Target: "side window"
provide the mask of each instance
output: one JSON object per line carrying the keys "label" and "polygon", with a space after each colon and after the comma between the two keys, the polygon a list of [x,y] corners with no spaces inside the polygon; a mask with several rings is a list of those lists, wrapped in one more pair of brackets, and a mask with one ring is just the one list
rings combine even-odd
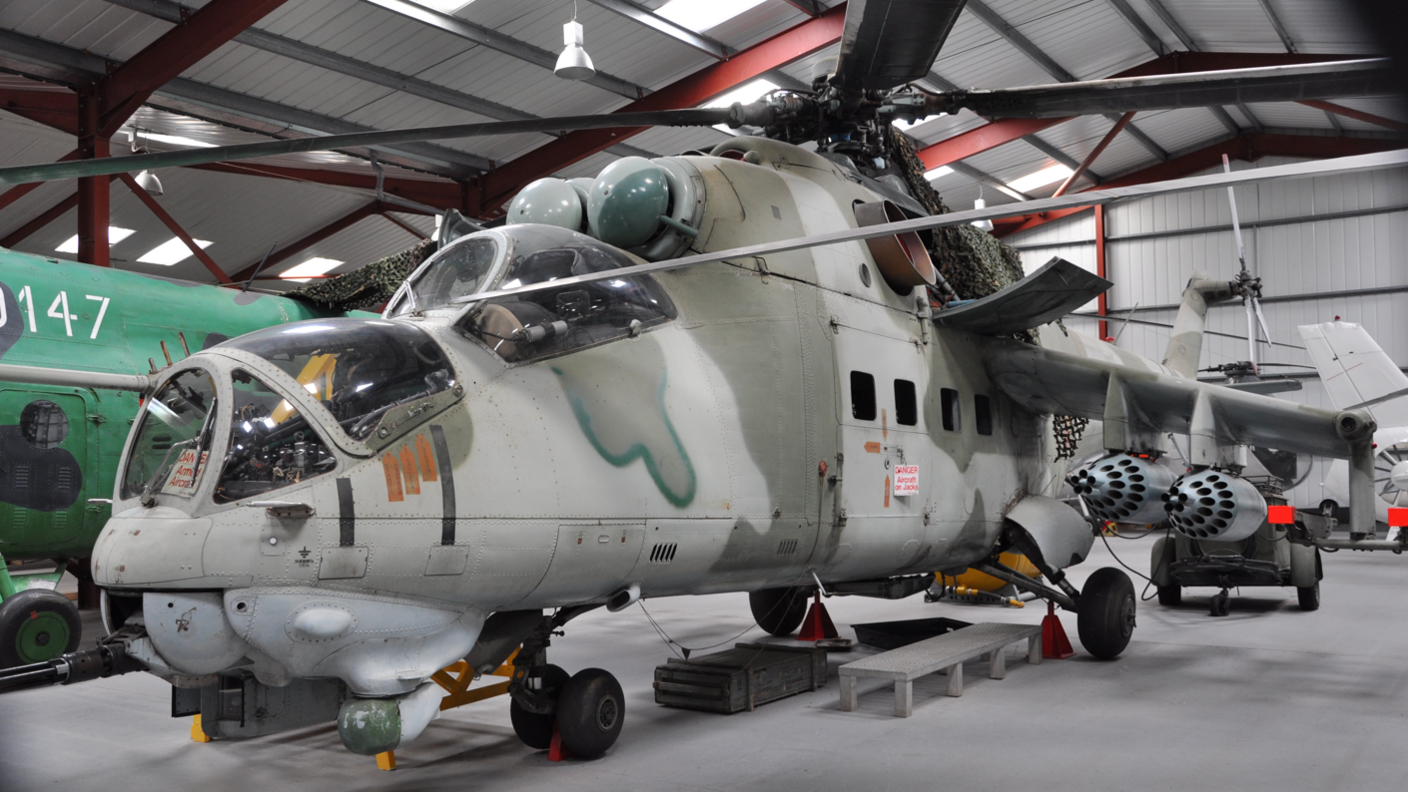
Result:
{"label": "side window", "polygon": [[860,420],[874,420],[877,415],[877,403],[874,376],[868,373],[857,371],[851,371],[850,377],[852,412],[854,418]]}
{"label": "side window", "polygon": [[897,378],[894,382],[894,393],[896,409],[896,419],[899,425],[914,426],[918,421],[918,414],[916,392],[916,387],[913,382]]}
{"label": "side window", "polygon": [[993,422],[991,406],[991,402],[988,396],[976,393],[974,397],[975,417],[975,427],[978,435],[993,435]]}
{"label": "side window", "polygon": [[941,391],[941,405],[943,430],[956,432],[961,431],[961,420],[959,395],[956,390],[944,387]]}

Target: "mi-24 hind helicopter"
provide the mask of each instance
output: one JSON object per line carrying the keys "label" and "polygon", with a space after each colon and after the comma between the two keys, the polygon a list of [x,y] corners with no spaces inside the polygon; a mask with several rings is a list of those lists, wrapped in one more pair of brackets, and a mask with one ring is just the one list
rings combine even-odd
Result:
{"label": "mi-24 hind helicopter", "polygon": [[[839,64],[808,94],[777,94],[761,105],[373,133],[0,170],[0,181],[91,176],[102,172],[417,139],[555,129],[754,121],[769,136],[736,138],[705,154],[614,162],[589,185],[547,180],[524,191],[508,211],[513,224],[468,235],[419,268],[378,320],[319,320],[251,333],[124,384],[152,394],[124,449],[111,517],[94,550],[93,572],[122,621],[99,648],[0,676],[0,688],[82,680],[145,668],[198,700],[207,734],[231,738],[335,720],[347,748],[377,754],[416,737],[439,711],[431,674],[462,658],[479,671],[495,668],[518,647],[509,709],[524,742],[544,748],[555,727],[572,754],[600,756],[619,735],[625,708],[619,684],[600,668],[569,675],[546,661],[550,635],[586,609],[623,609],[642,597],[749,590],[758,621],[780,633],[798,588],[897,596],[923,590],[933,570],[982,569],[1076,612],[1085,649],[1105,659],[1123,652],[1134,629],[1134,588],[1120,570],[1100,569],[1077,591],[1062,571],[1085,558],[1094,536],[1081,514],[1049,496],[1059,485],[1049,414],[1103,419],[1105,446],[1117,460],[1158,453],[1165,432],[1189,433],[1195,475],[1217,470],[1234,492],[1208,530],[1242,522],[1265,505],[1236,485],[1236,449],[1245,443],[1351,459],[1352,519],[1372,519],[1372,423],[1364,412],[1333,413],[1199,383],[1177,372],[1194,367],[1206,300],[1235,294],[1235,283],[1194,283],[1185,297],[1190,331],[1176,336],[1167,367],[1049,324],[1109,284],[1059,261],[987,298],[933,312],[926,287],[941,284],[916,234],[982,219],[1272,178],[1406,164],[1408,155],[1394,153],[1134,187],[932,217],[888,181],[888,117],[931,113],[928,100],[900,84],[925,74],[962,3],[851,2]],[[1187,93],[1192,76],[987,93],[989,110],[1062,114],[1124,101],[1143,108],[1375,91],[1379,66],[1352,63],[1248,74]],[[995,563],[1005,549],[1025,553],[1051,586]],[[0,365],[0,377],[27,379],[34,372]],[[815,135],[818,153],[787,142]],[[1035,330],[1040,345],[1011,337]]]}
{"label": "mi-24 hind helicopter", "polygon": [[[766,138],[738,138],[715,152],[757,155],[664,158],[653,165],[688,186],[692,255],[649,263],[592,235],[537,222],[470,233],[419,267],[379,319],[322,319],[261,330],[189,356],[140,387],[152,394],[124,452],[111,518],[95,546],[93,572],[109,601],[132,613],[98,648],[3,676],[3,688],[147,669],[201,700],[202,728],[213,736],[248,736],[336,719],[346,747],[370,755],[414,739],[439,711],[433,672],[465,657],[477,670],[492,670],[520,646],[510,708],[524,742],[543,748],[555,725],[568,749],[583,757],[602,754],[619,735],[624,704],[619,683],[600,668],[569,675],[546,662],[549,636],[581,612],[604,605],[617,611],[644,597],[750,590],[760,622],[799,586],[878,594],[922,590],[937,570],[982,569],[1077,612],[1082,644],[1097,657],[1118,656],[1132,636],[1136,595],[1124,572],[1098,569],[1078,592],[1062,571],[1085,558],[1094,534],[1078,511],[1048,496],[1060,481],[1047,414],[1101,418],[1110,458],[1138,465],[1168,431],[1188,434],[1193,472],[1173,483],[1219,474],[1231,505],[1208,513],[1214,535],[1259,518],[1266,506],[1235,472],[1238,446],[1256,444],[1350,459],[1355,486],[1372,485],[1371,419],[1359,411],[1334,413],[1195,381],[1198,332],[1207,302],[1234,296],[1235,281],[1191,283],[1166,366],[1048,323],[1109,284],[1060,261],[985,299],[933,312],[919,284],[930,271],[909,231],[1067,205],[1068,198],[856,228],[852,209],[877,197],[816,154]],[[1408,164],[1398,152],[1081,195],[1090,202],[1286,176]],[[993,561],[1002,550],[1018,549],[1054,584],[1049,586]],[[595,233],[612,236],[613,221],[603,200],[588,210]],[[1372,490],[1350,502],[1354,519],[1372,518]],[[635,195],[605,172],[591,191]],[[1040,346],[1009,337],[1038,326]]]}

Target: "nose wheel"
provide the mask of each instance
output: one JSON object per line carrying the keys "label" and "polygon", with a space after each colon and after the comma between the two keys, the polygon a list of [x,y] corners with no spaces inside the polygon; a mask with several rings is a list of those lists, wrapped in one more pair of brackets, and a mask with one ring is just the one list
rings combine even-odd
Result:
{"label": "nose wheel", "polygon": [[65,653],[77,650],[81,637],[81,620],[76,606],[64,596],[48,589],[27,589],[0,602],[0,668],[5,668],[42,662],[56,658]]}
{"label": "nose wheel", "polygon": [[510,716],[516,735],[529,747],[538,750],[549,749],[556,729],[563,746],[571,756],[582,759],[593,759],[602,755],[615,743],[622,729],[625,711],[623,690],[615,677],[603,669],[589,668],[570,676],[560,667],[548,664],[531,669],[524,683],[533,696],[515,696],[510,704]]}

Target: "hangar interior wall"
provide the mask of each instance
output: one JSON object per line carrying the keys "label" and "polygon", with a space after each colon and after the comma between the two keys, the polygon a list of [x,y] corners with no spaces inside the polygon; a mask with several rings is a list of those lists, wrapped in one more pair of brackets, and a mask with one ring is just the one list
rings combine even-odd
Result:
{"label": "hangar interior wall", "polygon": [[[1341,319],[1362,324],[1400,367],[1408,368],[1408,169],[1400,168],[1349,175],[1271,182],[1236,188],[1248,269],[1263,280],[1263,308],[1274,346],[1261,345],[1261,361],[1306,367],[1268,367],[1266,373],[1291,375],[1302,381],[1303,390],[1279,394],[1280,398],[1326,408],[1332,407],[1303,347],[1297,326]],[[1107,297],[1110,333],[1120,346],[1158,361],[1164,354],[1172,322],[1184,283],[1199,269],[1217,278],[1232,278],[1239,270],[1226,188],[1140,200],[1106,208],[1106,275],[1114,284]],[[1057,255],[1094,272],[1096,264],[1094,213],[1086,212],[1004,239],[1021,251],[1028,272]],[[1245,311],[1239,302],[1210,309],[1201,362],[1204,368],[1248,358]],[[1292,505],[1315,506],[1323,497],[1320,481],[1327,461],[1316,458],[1302,482],[1287,492]],[[1096,335],[1095,303],[1066,320],[1068,327]],[[1236,169],[1273,166],[1295,161],[1268,157],[1253,163],[1233,163]],[[1130,308],[1137,308],[1129,325],[1120,326]]]}

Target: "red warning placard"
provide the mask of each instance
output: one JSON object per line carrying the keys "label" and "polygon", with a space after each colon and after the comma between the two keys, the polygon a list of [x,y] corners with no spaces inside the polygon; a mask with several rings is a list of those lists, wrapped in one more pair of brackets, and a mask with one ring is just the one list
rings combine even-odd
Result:
{"label": "red warning placard", "polygon": [[894,469],[893,492],[894,496],[910,496],[919,494],[919,465],[896,465]]}

